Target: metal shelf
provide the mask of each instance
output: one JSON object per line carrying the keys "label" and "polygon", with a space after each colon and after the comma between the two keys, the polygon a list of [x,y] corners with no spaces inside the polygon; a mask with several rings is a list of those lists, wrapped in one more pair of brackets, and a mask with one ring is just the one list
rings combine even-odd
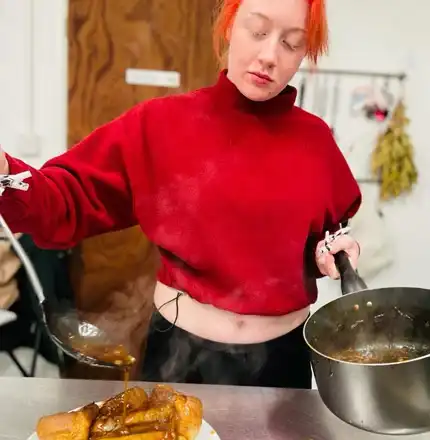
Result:
{"label": "metal shelf", "polygon": [[301,68],[298,72],[304,73],[308,73],[322,75],[347,76],[358,76],[372,78],[376,78],[397,79],[400,81],[406,80],[406,74],[402,72],[397,73],[389,72],[383,72],[351,70],[333,69],[321,69],[317,68],[313,69],[309,68]]}

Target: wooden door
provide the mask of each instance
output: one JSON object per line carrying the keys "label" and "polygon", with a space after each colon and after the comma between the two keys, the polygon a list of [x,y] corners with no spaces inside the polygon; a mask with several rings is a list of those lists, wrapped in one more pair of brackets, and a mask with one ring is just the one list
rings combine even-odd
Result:
{"label": "wooden door", "polygon": [[[216,79],[217,68],[212,49],[211,32],[213,10],[217,0],[69,0],[68,36],[69,40],[69,53],[68,144],[70,148],[97,127],[111,120],[140,101],[173,93],[183,92],[211,84]],[[92,319],[106,321],[127,339],[135,356],[140,352],[152,306],[152,297],[158,260],[156,250],[138,227],[85,240],[74,253],[71,272],[78,305],[89,314]],[[181,86],[175,89],[160,87],[128,85],[125,80],[125,73],[127,68],[178,71],[181,76]],[[105,373],[91,371],[84,373],[86,377],[106,377]],[[82,376],[82,371],[73,376]]]}

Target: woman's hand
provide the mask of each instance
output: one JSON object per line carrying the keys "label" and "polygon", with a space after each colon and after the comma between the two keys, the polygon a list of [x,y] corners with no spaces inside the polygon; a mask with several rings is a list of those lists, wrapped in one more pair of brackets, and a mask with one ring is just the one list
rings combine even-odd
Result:
{"label": "woman's hand", "polygon": [[347,235],[340,235],[327,245],[325,239],[319,242],[316,249],[315,258],[317,266],[322,275],[326,275],[333,279],[338,279],[340,275],[336,267],[333,255],[334,255],[340,251],[344,251],[348,254],[352,267],[356,269],[360,252],[360,248],[356,240]]}
{"label": "woman's hand", "polygon": [[0,174],[8,174],[9,172],[9,165],[4,152],[0,147]]}

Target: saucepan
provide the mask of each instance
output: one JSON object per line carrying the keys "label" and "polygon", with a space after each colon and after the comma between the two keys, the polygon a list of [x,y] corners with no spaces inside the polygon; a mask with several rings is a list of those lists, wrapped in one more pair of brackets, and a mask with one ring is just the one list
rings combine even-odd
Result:
{"label": "saucepan", "polygon": [[369,289],[352,267],[346,254],[342,252],[334,257],[341,276],[342,296],[326,304],[310,316],[304,325],[304,337],[311,350],[311,361],[319,393],[326,407],[344,422],[367,431],[381,434],[400,435],[414,434],[430,431],[430,290],[410,287],[396,287]]}

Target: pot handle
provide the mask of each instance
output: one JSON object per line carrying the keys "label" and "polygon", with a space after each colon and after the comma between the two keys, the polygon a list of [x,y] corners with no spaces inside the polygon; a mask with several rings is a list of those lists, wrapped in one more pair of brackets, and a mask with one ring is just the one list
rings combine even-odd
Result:
{"label": "pot handle", "polygon": [[353,268],[349,260],[348,254],[344,251],[340,251],[334,255],[335,264],[340,274],[341,286],[341,290],[343,295],[351,293],[362,290],[366,290],[368,287],[364,281]]}

